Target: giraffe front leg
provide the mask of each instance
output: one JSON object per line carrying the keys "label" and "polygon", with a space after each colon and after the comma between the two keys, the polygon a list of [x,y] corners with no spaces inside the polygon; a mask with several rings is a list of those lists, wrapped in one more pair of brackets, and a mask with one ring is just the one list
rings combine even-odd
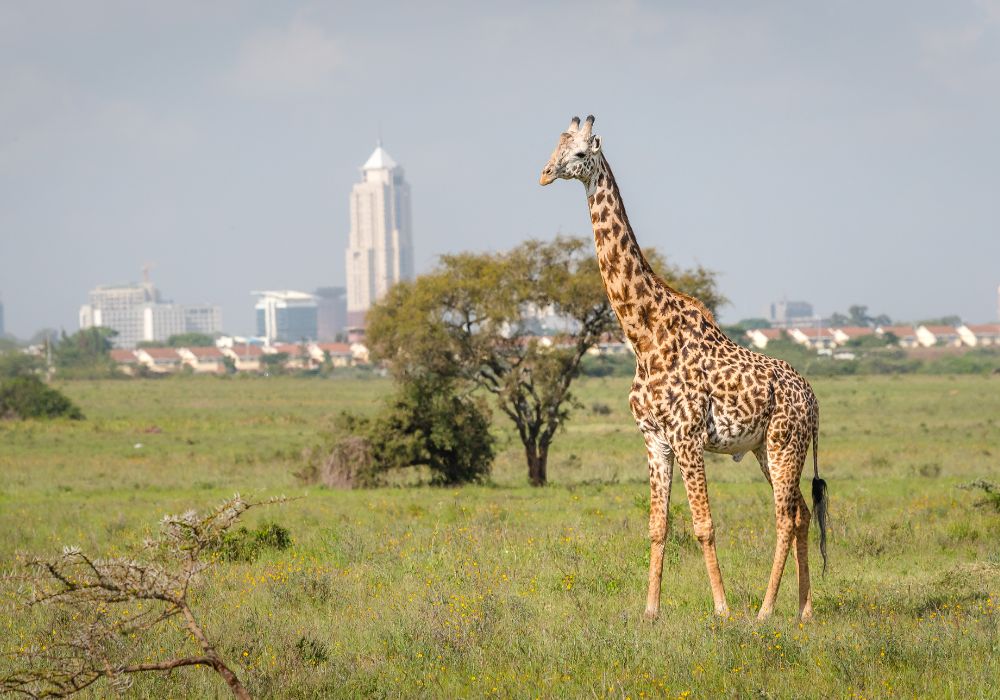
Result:
{"label": "giraffe front leg", "polygon": [[646,443],[649,468],[650,492],[649,534],[650,542],[650,556],[647,601],[644,615],[646,619],[652,620],[658,616],[660,601],[663,561],[665,542],[669,529],[669,508],[673,467],[673,456],[662,437],[649,434],[644,435]]}
{"label": "giraffe front leg", "polygon": [[729,615],[721,572],[718,561],[715,544],[715,535],[709,502],[703,453],[700,445],[686,445],[682,447],[675,446],[675,454],[681,470],[692,514],[694,534],[701,545],[713,596],[715,613],[724,617]]}

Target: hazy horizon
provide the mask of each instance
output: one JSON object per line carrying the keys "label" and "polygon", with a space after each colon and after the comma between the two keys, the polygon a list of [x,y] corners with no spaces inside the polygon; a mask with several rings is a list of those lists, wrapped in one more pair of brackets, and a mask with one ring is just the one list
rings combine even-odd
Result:
{"label": "hazy horizon", "polygon": [[94,286],[140,280],[144,263],[164,296],[179,303],[219,303],[228,333],[253,331],[253,289],[343,286],[349,192],[379,135],[412,184],[416,272],[427,271],[441,253],[506,249],[526,238],[591,233],[585,198],[579,183],[537,184],[537,176],[571,115],[593,113],[639,241],[683,266],[699,263],[717,271],[729,303],[719,314],[724,323],[762,314],[774,299],[807,300],[824,316],[858,303],[902,321],[957,313],[970,323],[995,320],[1000,261],[1000,1],[808,4],[592,3],[410,4],[219,1],[214,3],[0,3],[0,228],[0,291],[8,331],[24,339],[43,327],[77,329],[77,312]]}

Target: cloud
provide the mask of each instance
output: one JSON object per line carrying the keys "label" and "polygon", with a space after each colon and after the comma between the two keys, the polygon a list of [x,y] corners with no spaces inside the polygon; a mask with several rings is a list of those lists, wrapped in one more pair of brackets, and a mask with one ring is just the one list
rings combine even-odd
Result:
{"label": "cloud", "polygon": [[331,80],[343,64],[342,53],[338,43],[322,27],[297,19],[286,28],[262,32],[244,41],[231,78],[239,91],[249,96],[266,98],[318,94],[329,88]]}

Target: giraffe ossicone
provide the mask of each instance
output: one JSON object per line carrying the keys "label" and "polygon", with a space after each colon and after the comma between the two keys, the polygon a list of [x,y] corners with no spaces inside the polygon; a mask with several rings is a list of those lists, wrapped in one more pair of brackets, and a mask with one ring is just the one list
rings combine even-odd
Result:
{"label": "giraffe ossicone", "polygon": [[540,175],[540,184],[547,185],[558,179],[575,179],[584,183],[591,216],[597,257],[609,301],[636,356],[636,373],[629,396],[631,410],[646,444],[650,483],[649,533],[651,548],[646,616],[652,618],[658,615],[673,466],[679,465],[692,513],[694,533],[701,545],[717,614],[729,615],[715,544],[715,531],[709,504],[703,452],[732,454],[737,461],[745,452],[753,452],[774,494],[777,541],[769,580],[758,618],[767,618],[773,610],[788,551],[792,549],[798,572],[799,615],[802,620],[813,615],[808,559],[808,534],[811,516],[799,484],[809,446],[813,453],[813,503],[820,529],[820,550],[826,565],[826,484],[818,475],[819,405],[809,383],[785,362],[756,353],[731,341],[716,323],[712,313],[698,300],[670,287],[658,277],[643,255],[626,214],[621,195],[589,116],[583,123],[574,116]]}

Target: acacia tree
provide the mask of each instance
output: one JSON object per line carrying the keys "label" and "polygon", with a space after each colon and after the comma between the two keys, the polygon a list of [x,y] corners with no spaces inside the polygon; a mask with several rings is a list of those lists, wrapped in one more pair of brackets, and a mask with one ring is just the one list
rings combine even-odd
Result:
{"label": "acacia tree", "polygon": [[[387,360],[394,374],[403,381],[432,374],[483,389],[494,395],[498,409],[512,420],[524,447],[530,481],[534,486],[546,484],[548,451],[556,433],[565,422],[574,403],[569,385],[579,375],[582,358],[607,335],[620,336],[620,327],[608,301],[590,241],[581,238],[559,237],[549,242],[530,240],[505,253],[444,255],[437,270],[414,281],[398,284],[369,312],[367,334],[370,347],[377,358]],[[668,265],[655,252],[646,256],[670,284],[698,297],[712,309],[724,301],[716,286],[714,274],[701,267],[685,271]],[[558,319],[559,330],[552,335],[539,335],[540,317]]]}

